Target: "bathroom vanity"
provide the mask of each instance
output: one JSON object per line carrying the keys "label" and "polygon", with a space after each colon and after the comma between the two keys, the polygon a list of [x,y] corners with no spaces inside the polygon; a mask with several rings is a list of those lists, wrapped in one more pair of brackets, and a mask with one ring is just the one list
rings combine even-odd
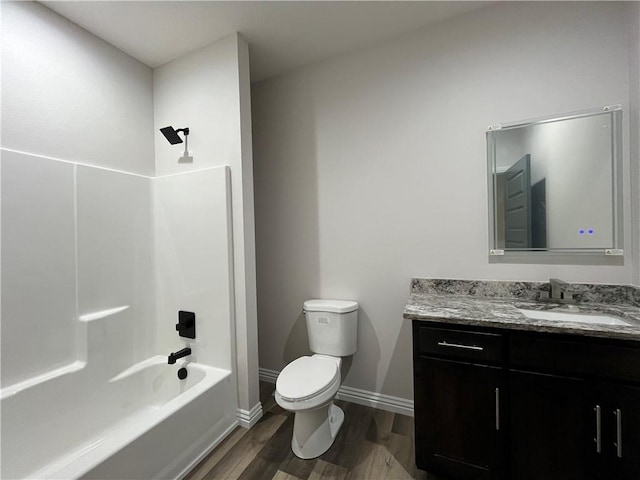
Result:
{"label": "bathroom vanity", "polygon": [[540,291],[548,291],[549,284],[431,280],[414,280],[404,317],[413,321],[414,380],[416,440],[416,463],[419,468],[455,479],[580,480],[593,479],[639,479],[640,474],[640,288],[575,285],[579,304],[572,306],[536,301]]}

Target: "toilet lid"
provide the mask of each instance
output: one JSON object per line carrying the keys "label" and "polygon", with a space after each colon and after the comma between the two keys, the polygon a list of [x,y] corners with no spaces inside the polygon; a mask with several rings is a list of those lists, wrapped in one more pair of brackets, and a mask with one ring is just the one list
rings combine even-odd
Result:
{"label": "toilet lid", "polygon": [[313,397],[327,390],[333,383],[339,374],[338,368],[335,362],[329,359],[318,357],[303,356],[297,359],[286,366],[279,375],[276,382],[276,389],[281,396],[285,399],[301,401]]}

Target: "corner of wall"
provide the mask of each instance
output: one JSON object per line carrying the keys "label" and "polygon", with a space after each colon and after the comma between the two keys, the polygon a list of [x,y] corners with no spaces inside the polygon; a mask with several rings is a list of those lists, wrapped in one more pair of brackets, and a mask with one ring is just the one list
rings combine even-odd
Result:
{"label": "corner of wall", "polygon": [[259,401],[255,264],[255,251],[250,81],[248,43],[240,34],[234,33],[158,68],[153,71],[155,129],[170,125],[190,128],[189,147],[193,152],[194,163],[187,165],[178,163],[179,149],[169,145],[160,135],[155,135],[156,175],[160,176],[213,166],[228,166],[231,172],[233,267],[233,305],[236,341],[235,357],[238,386],[238,407],[249,412]]}
{"label": "corner of wall", "polygon": [[[238,78],[240,109],[240,130],[241,142],[240,147],[242,179],[243,212],[244,274],[244,293],[243,318],[236,318],[244,323],[237,341],[246,346],[243,358],[238,358],[239,364],[244,363],[242,373],[245,390],[239,399],[241,407],[247,408],[259,403],[257,316],[256,269],[254,194],[253,171],[252,133],[249,44],[242,35],[236,33],[238,61]],[[236,282],[236,288],[241,287]]]}
{"label": "corner of wall", "polygon": [[631,23],[629,31],[629,113],[631,180],[631,202],[632,250],[631,261],[633,262],[632,281],[634,285],[640,286],[640,132],[640,3],[632,2],[629,6],[631,11],[629,17]]}

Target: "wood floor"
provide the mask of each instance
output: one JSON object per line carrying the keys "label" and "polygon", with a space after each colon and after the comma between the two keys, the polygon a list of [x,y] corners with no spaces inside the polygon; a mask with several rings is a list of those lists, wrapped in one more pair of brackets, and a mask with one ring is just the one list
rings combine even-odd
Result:
{"label": "wood floor", "polygon": [[293,414],[282,409],[276,404],[272,396],[274,385],[260,382],[261,396],[264,412],[263,417],[250,431],[239,427],[186,476],[187,480],[221,479],[266,480],[364,479],[368,480],[391,479],[447,480],[440,477],[436,477],[416,469],[414,463],[413,418],[341,401],[335,402],[345,411],[345,421],[332,447],[320,457],[312,460],[301,460],[292,453],[290,445],[293,427]]}

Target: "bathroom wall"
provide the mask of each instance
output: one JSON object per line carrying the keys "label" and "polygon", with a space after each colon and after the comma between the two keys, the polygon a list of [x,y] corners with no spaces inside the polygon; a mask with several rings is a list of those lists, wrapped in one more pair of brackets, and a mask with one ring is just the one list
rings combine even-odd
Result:
{"label": "bathroom wall", "polygon": [[[2,163],[2,387],[86,359],[86,348],[77,317],[128,304],[128,310],[116,319],[105,320],[103,336],[112,339],[111,359],[128,364],[151,354],[154,338],[155,311],[150,179],[136,174],[153,174],[154,168],[152,136],[152,70],[38,4],[29,2],[6,2],[2,4]],[[103,167],[132,173],[109,171]]]}
{"label": "bathroom wall", "polygon": [[[109,345],[112,365],[129,365],[151,354],[167,353],[184,345],[173,329],[178,307],[199,312],[199,337],[194,344],[194,360],[229,369],[236,352],[228,339],[237,333],[240,398],[247,411],[258,404],[254,236],[248,44],[236,34],[154,71],[35,2],[7,2],[2,4],[2,197],[2,294],[2,381],[4,386],[59,368],[76,368],[87,356],[83,323],[78,329],[78,317],[104,309],[129,306],[125,311],[90,322],[99,348]],[[156,129],[168,125],[181,126],[182,121],[192,128],[191,145],[196,160],[192,165],[176,163],[181,147],[169,145]],[[233,248],[227,242],[231,183],[233,187]],[[229,268],[230,254],[235,254],[235,277]],[[204,275],[204,266],[216,264],[211,276]],[[238,332],[229,322],[237,310]],[[224,168],[211,168],[225,165],[231,167],[231,181]],[[156,289],[162,296],[156,305]],[[235,292],[234,303],[227,297]]]}
{"label": "bathroom wall", "polygon": [[[555,276],[572,282],[631,283],[637,254],[628,252],[623,265],[489,264],[488,256],[485,128],[489,125],[618,103],[624,107],[625,202],[630,205],[629,106],[629,15],[634,13],[631,4],[602,2],[501,2],[366,50],[355,52],[253,85],[253,114],[260,367],[279,371],[287,362],[308,351],[301,303],[308,298],[338,298],[359,300],[359,348],[347,370],[346,386],[408,399],[412,398],[410,323],[401,319],[411,276],[542,281]],[[626,245],[631,246],[631,212],[625,207]]]}
{"label": "bathroom wall", "polygon": [[100,358],[112,375],[139,361],[157,353],[155,341],[155,306],[151,179],[144,177],[15,152],[3,151],[0,166],[2,185],[2,367],[1,378],[3,387],[61,368],[74,369],[88,360],[86,331],[79,321],[84,317],[115,309],[124,309],[120,315],[104,315],[94,321],[93,359]]}
{"label": "bathroom wall", "polygon": [[[156,179],[4,150],[0,165],[2,188],[2,284],[2,387],[62,368],[69,372],[89,361],[93,372],[101,371],[100,380],[108,379],[133,365],[154,355],[164,355],[188,345],[192,347],[192,361],[232,370],[232,264],[229,167],[219,167],[161,177]],[[180,339],[176,333],[177,311],[183,309],[197,313],[197,335],[195,340]],[[234,381],[232,402],[236,402]]]}
{"label": "bathroom wall", "polygon": [[[153,179],[120,172],[115,172],[78,164],[75,175],[76,221],[76,252],[78,317],[116,308],[129,307],[120,315],[109,315],[93,322],[103,326],[94,328],[101,334],[96,336],[99,343],[94,350],[102,352],[113,376],[136,363],[159,353],[155,341],[157,323],[154,276],[156,265],[154,256],[153,205]],[[39,321],[48,321],[47,315],[42,315]],[[79,337],[79,345],[83,346],[84,338]],[[12,234],[5,231],[5,236]]]}
{"label": "bathroom wall", "polygon": [[[156,347],[167,354],[188,346],[192,348],[192,360],[204,364],[231,370],[233,350],[229,339],[233,338],[232,317],[233,292],[231,283],[232,273],[231,223],[229,167],[212,167],[207,169],[160,177],[154,180],[154,189],[156,256],[156,279],[158,310]],[[175,330],[179,310],[196,312],[196,336],[194,340],[179,337]]]}
{"label": "bathroom wall", "polygon": [[[630,72],[629,76],[630,92],[630,132],[640,132],[640,3],[634,2],[630,9],[629,21],[631,25],[629,34],[630,56]],[[632,220],[635,220],[635,226],[632,244],[635,255],[632,260],[634,266],[633,283],[640,286],[640,135],[631,135],[631,165],[632,183],[632,198],[636,200],[632,204]]]}
{"label": "bathroom wall", "polygon": [[250,100],[248,44],[241,36],[234,34],[154,70],[154,123],[156,129],[172,124],[175,128],[190,127],[189,148],[193,156],[193,164],[177,162],[184,149],[184,145],[171,145],[159,135],[155,136],[156,174],[160,176],[227,164],[230,168],[233,225],[234,297],[239,403],[242,410],[249,411],[259,403],[258,378],[256,295],[255,290],[255,255],[252,154],[251,149]]}
{"label": "bathroom wall", "polygon": [[[1,378],[3,387],[37,374],[74,362],[78,354],[76,343],[76,285],[74,191],[74,169],[72,165],[3,151],[0,172],[2,183],[2,243],[1,247],[2,269],[2,297]],[[41,238],[48,238],[44,245]]]}
{"label": "bathroom wall", "polygon": [[148,175],[154,173],[152,70],[119,50],[35,2],[2,2],[2,148]]}

